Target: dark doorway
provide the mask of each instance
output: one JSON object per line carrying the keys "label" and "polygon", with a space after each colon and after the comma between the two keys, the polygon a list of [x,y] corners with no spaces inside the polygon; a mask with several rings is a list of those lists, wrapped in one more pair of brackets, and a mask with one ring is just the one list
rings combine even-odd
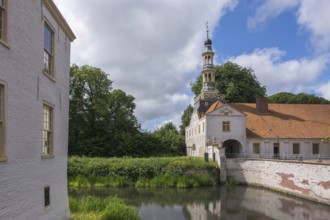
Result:
{"label": "dark doorway", "polygon": [[274,143],[273,148],[273,155],[274,153],[273,157],[275,158],[279,158],[279,152],[280,154],[279,149],[279,143]]}
{"label": "dark doorway", "polygon": [[239,157],[241,153],[242,149],[241,143],[236,140],[228,140],[224,142],[223,145],[226,149],[225,154],[226,152],[226,157],[229,158]]}

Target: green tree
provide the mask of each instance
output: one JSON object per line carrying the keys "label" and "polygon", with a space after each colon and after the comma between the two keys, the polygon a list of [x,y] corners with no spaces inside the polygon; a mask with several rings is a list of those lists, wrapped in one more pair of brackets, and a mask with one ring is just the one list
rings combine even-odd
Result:
{"label": "green tree", "polygon": [[164,154],[169,155],[183,155],[185,150],[184,137],[181,136],[175,126],[172,122],[168,122],[159,128],[154,132],[155,136],[159,141],[162,150]]}
{"label": "green tree", "polygon": [[69,152],[75,151],[79,152],[83,152],[87,151],[87,148],[98,143],[101,139],[102,132],[106,126],[105,120],[107,112],[107,102],[112,86],[112,81],[107,78],[107,74],[102,71],[101,69],[89,66],[84,66],[80,67],[76,65],[72,65],[70,73],[70,99],[69,122]]}
{"label": "green tree", "polygon": [[325,99],[321,97],[316,96],[312,94],[302,93],[296,94],[285,92],[282,92],[278,93],[268,97],[268,101],[271,103],[277,103],[296,104],[330,104],[330,101]]}
{"label": "green tree", "polygon": [[134,97],[120,90],[112,90],[112,81],[108,79],[108,75],[99,68],[88,66],[82,66],[72,65],[70,73],[70,99],[69,122],[69,153],[73,154],[95,156],[118,156],[127,155],[131,152],[129,146],[132,146],[133,137],[139,132],[139,126],[134,113],[135,106],[134,101]]}
{"label": "green tree", "polygon": [[[250,68],[245,68],[231,62],[228,62],[220,66],[216,66],[216,87],[220,94],[224,95],[225,101],[228,102],[245,102],[252,103],[256,101],[257,96],[266,96],[266,90],[265,86],[261,86],[255,75],[253,70]],[[202,87],[202,77],[201,74],[191,86],[192,91],[196,96],[200,94]]]}
{"label": "green tree", "polygon": [[193,107],[190,105],[188,105],[186,109],[184,111],[181,117],[180,134],[180,135],[185,136],[185,127],[187,127],[189,125],[192,113],[193,113]]}
{"label": "green tree", "polygon": [[324,138],[323,140],[322,138],[322,142],[330,142],[330,127],[328,128],[329,134],[329,136]]}

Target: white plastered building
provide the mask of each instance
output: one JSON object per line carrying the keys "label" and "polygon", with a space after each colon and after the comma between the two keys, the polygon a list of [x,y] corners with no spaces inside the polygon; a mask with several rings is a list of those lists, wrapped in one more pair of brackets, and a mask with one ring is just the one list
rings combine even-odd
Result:
{"label": "white plastered building", "polygon": [[30,220],[44,219],[61,220],[70,218],[70,212],[68,204],[67,181],[68,124],[69,100],[70,44],[76,37],[52,0],[0,0],[0,219]]}
{"label": "white plastered building", "polygon": [[218,152],[217,147],[225,147],[226,157],[258,157],[279,159],[285,159],[330,158],[330,145],[321,141],[324,138],[330,135],[330,105],[322,104],[268,104],[267,99],[262,97],[258,98],[256,103],[225,103],[220,101],[218,92],[215,87],[215,68],[213,62],[212,42],[208,37],[204,44],[206,49],[202,54],[203,60],[203,67],[202,72],[203,86],[201,94],[194,98],[194,107],[189,126],[186,127],[185,132],[186,147],[188,156],[203,156],[207,153],[211,159],[213,154],[218,156]]}

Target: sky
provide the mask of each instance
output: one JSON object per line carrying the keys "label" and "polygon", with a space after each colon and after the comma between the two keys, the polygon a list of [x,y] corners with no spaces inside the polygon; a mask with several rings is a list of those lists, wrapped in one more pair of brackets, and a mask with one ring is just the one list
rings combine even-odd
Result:
{"label": "sky", "polygon": [[310,93],[330,99],[330,0],[183,0],[69,0],[53,0],[71,27],[77,38],[71,45],[71,62],[80,65],[89,65],[100,68],[109,75],[115,89],[121,89],[135,97],[136,108],[135,113],[143,129],[150,131],[171,120],[176,125],[180,124],[183,111],[193,100],[194,96],[190,89],[190,85],[200,75],[202,62],[201,54],[205,49],[203,44],[206,38],[206,22],[208,22],[213,49],[216,54],[215,63],[220,65],[230,60],[242,66],[252,68],[260,83],[267,88],[267,96],[280,92]]}

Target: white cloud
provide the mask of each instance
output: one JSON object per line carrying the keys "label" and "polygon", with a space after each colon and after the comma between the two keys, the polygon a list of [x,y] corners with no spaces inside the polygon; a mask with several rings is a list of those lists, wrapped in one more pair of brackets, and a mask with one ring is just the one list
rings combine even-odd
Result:
{"label": "white cloud", "polygon": [[72,45],[72,62],[82,65],[86,64],[98,67],[110,74],[110,79],[114,81],[114,87],[122,89],[135,97],[137,106],[136,113],[139,120],[145,122],[161,117],[167,120],[182,111],[188,105],[191,98],[186,93],[186,85],[196,73],[201,62],[201,53],[205,36],[205,23],[208,19],[211,32],[221,17],[226,11],[231,10],[237,5],[237,0],[216,0],[212,1],[198,0],[192,1],[162,0],[157,1],[147,0],[136,1],[132,0],[115,0],[111,1],[101,0],[96,1],[82,0],[54,0],[76,34],[77,38]]}
{"label": "white cloud", "polygon": [[311,40],[313,44],[318,52],[323,52],[330,49],[330,26],[328,21],[330,21],[330,0],[319,0],[315,1],[307,0],[302,0],[297,14],[299,24],[306,29],[311,32],[312,37]]}
{"label": "white cloud", "polygon": [[248,28],[253,29],[262,24],[268,20],[279,15],[285,11],[295,8],[298,4],[300,0],[265,0],[263,4],[258,7],[254,16],[248,18]]}
{"label": "white cloud", "polygon": [[319,87],[317,90],[323,97],[329,100],[330,100],[330,81],[327,82],[327,83]]}
{"label": "white cloud", "polygon": [[245,67],[249,67],[253,69],[258,79],[262,85],[267,85],[267,93],[270,95],[282,91],[292,91],[301,92],[302,88],[316,81],[325,69],[330,60],[328,56],[324,55],[309,59],[310,58],[303,58],[296,60],[292,60],[282,61],[283,56],[287,53],[276,48],[266,48],[264,49],[255,49],[252,53],[240,55],[236,57],[231,57],[229,60]]}

